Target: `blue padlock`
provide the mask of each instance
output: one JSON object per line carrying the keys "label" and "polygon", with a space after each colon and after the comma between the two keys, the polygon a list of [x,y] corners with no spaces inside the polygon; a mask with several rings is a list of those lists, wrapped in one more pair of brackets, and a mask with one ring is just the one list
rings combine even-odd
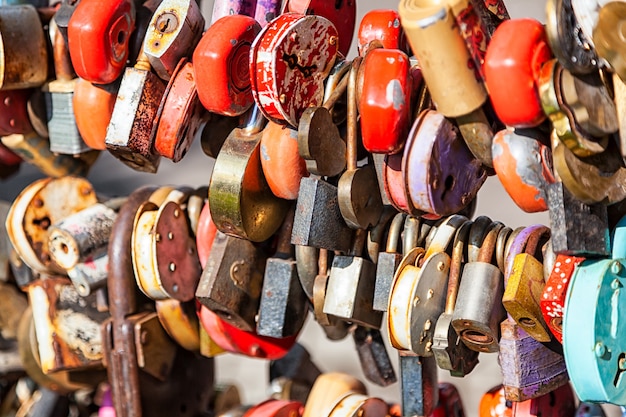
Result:
{"label": "blue padlock", "polygon": [[611,259],[587,260],[578,265],[572,278],[566,297],[563,325],[563,344],[566,363],[573,387],[581,401],[608,403],[619,405],[626,405],[626,332],[626,315],[620,310],[626,308],[626,291],[624,287],[626,283],[626,216],[618,222],[611,239],[612,255]]}

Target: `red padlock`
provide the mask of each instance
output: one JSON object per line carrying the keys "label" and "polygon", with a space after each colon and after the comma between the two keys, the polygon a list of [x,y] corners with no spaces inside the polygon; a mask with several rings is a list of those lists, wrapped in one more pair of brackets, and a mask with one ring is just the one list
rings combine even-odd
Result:
{"label": "red padlock", "polygon": [[107,128],[111,119],[117,95],[116,94],[94,85],[89,81],[79,78],[76,82],[73,97],[73,106],[76,124],[82,138],[87,146],[93,149],[102,150],[106,150],[105,140]]}
{"label": "red padlock", "polygon": [[552,153],[550,147],[542,143],[539,136],[532,137],[530,130],[518,131],[511,129],[506,129],[499,132],[494,136],[492,144],[493,166],[500,181],[511,198],[522,210],[529,213],[547,211],[547,185],[555,182],[552,165]]}
{"label": "red padlock", "polygon": [[260,25],[252,17],[241,15],[229,15],[219,19],[206,31],[193,53],[193,60],[199,98],[205,108],[212,112],[228,116],[237,116],[243,114],[254,102],[251,91],[249,67],[250,51],[251,44],[261,30]]}
{"label": "red padlock", "polygon": [[93,0],[82,0],[78,5],[69,21],[68,30],[68,42],[71,59],[76,73],[79,77],[97,84],[108,84],[113,82],[123,73],[128,57],[128,43],[135,26],[135,10],[134,3],[129,0],[113,0],[109,1]]}
{"label": "red padlock", "polygon": [[513,417],[570,417],[574,415],[576,409],[574,392],[569,384],[565,384],[553,391],[534,399],[518,402],[513,402],[512,413]]}
{"label": "red padlock", "polygon": [[298,401],[281,400],[271,399],[250,408],[242,417],[298,417],[302,415],[303,409],[303,404]]}
{"label": "red padlock", "polygon": [[361,115],[361,129],[363,145],[369,152],[391,154],[399,152],[404,145],[410,126],[411,97],[414,83],[410,74],[411,64],[407,55],[398,49],[386,49],[379,48],[370,50],[364,59],[361,69],[363,75],[361,91],[359,102],[359,111]]}
{"label": "red padlock", "polygon": [[410,50],[400,22],[400,18],[398,12],[392,9],[378,9],[367,12],[361,21],[358,31],[358,48],[359,54],[363,54],[364,50],[372,41],[379,41],[384,49],[398,49],[408,54]]}
{"label": "red padlock", "polygon": [[17,90],[1,90],[0,93],[0,123],[0,136],[5,136],[13,134],[26,134],[32,132],[33,128],[30,122],[27,108],[29,98],[34,90],[27,89],[19,89]]}
{"label": "red padlock", "polygon": [[526,18],[504,21],[495,31],[487,49],[484,66],[486,82],[495,112],[502,122],[509,126],[522,128],[538,126],[546,117],[542,109],[537,88],[537,82],[541,66],[553,57],[543,25],[535,20]]}
{"label": "red padlock", "polygon": [[297,335],[281,339],[268,337],[259,335],[254,332],[249,332],[241,330],[227,323],[205,306],[202,306],[199,313],[200,322],[212,340],[221,348],[229,352],[241,354],[252,357],[273,360],[278,359],[286,355],[296,341]]}
{"label": "red padlock", "polygon": [[184,57],[176,67],[168,84],[157,115],[159,121],[155,138],[155,148],[160,155],[170,159],[174,162],[178,162],[185,156],[195,137],[203,120],[204,109],[199,101],[194,73],[194,66]]}
{"label": "red padlock", "polygon": [[501,384],[492,388],[484,394],[481,398],[479,406],[479,417],[512,417],[512,402],[506,400],[504,393],[504,388]]}
{"label": "red padlock", "polygon": [[250,75],[255,101],[266,117],[279,123],[287,123],[294,127],[298,126],[299,120],[304,110],[311,106],[318,107],[322,105],[324,94],[324,81],[330,72],[337,54],[338,34],[336,28],[328,19],[314,15],[310,16],[294,13],[287,13],[281,15],[266,26],[253,43],[250,58]]}
{"label": "red padlock", "polygon": [[566,299],[567,291],[576,267],[580,263],[585,260],[584,258],[564,255],[557,255],[553,268],[546,282],[540,303],[542,314],[548,327],[556,339],[562,343],[562,324]]}
{"label": "red padlock", "polygon": [[331,21],[337,29],[339,38],[338,41],[338,51],[345,56],[348,55],[356,23],[356,0],[335,1],[319,0],[288,0],[284,6],[283,13],[290,12],[308,15],[315,15],[323,17]]}
{"label": "red padlock", "polygon": [[436,408],[432,411],[431,417],[465,417],[464,409],[458,389],[453,384],[445,382],[439,382],[439,402]]}
{"label": "red padlock", "polygon": [[278,197],[289,200],[294,200],[298,197],[300,182],[303,177],[308,177],[309,173],[306,168],[306,162],[300,155],[298,150],[297,131],[285,126],[270,121],[263,131],[261,142],[261,164],[268,184],[273,194]]}

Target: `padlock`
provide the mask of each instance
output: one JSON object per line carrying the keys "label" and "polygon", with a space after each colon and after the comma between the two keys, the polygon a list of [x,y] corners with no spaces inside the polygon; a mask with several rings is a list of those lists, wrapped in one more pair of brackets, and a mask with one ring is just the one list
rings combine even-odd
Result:
{"label": "padlock", "polygon": [[[498,357],[503,377],[503,382],[506,400],[517,402],[539,397],[552,391],[568,382],[568,371],[558,343],[548,344],[542,344],[533,338],[519,325],[510,317],[501,322],[501,331],[500,348]],[[526,227],[516,236],[508,252],[505,269],[505,280],[511,276],[516,255],[525,252],[534,252],[546,230],[545,226],[539,226]],[[533,373],[526,372],[529,367],[534,369]]]}
{"label": "padlock", "polygon": [[366,379],[375,384],[384,387],[397,382],[397,379],[388,353],[383,340],[380,330],[357,325],[351,330],[355,344],[362,370]]}
{"label": "padlock", "polygon": [[294,401],[270,399],[263,402],[250,408],[244,413],[242,417],[300,417],[302,413],[303,404],[298,401]]}
{"label": "padlock", "polygon": [[252,43],[261,30],[260,25],[249,15],[234,14],[223,17],[213,23],[205,33],[193,53],[194,70],[198,86],[198,95],[204,107],[211,112],[227,116],[237,116],[242,114],[250,108],[254,102],[249,70],[248,66]]}
{"label": "padlock", "polygon": [[100,150],[105,150],[106,146],[105,141],[107,128],[111,119],[116,100],[117,93],[113,93],[99,87],[84,79],[79,78],[75,81],[72,107],[74,111],[75,122],[81,137],[87,146],[93,149]]}
{"label": "padlock", "polygon": [[548,186],[556,181],[553,174],[551,148],[544,143],[540,132],[528,129],[507,129],[500,131],[494,136],[492,146],[493,162],[495,171],[508,194],[522,210],[529,213],[545,211],[548,209]]}
{"label": "padlock", "polygon": [[117,213],[103,203],[97,203],[62,219],[58,222],[51,225],[48,231],[48,244],[53,261],[62,268],[68,270],[87,259],[101,256],[106,254],[109,235]]}
{"label": "padlock", "polygon": [[75,177],[64,177],[56,179],[43,179],[36,181],[24,189],[14,201],[8,214],[6,224],[9,237],[13,246],[21,258],[29,267],[38,272],[53,272],[64,273],[62,269],[51,259],[48,241],[48,230],[51,225],[68,216],[84,209],[96,203],[96,195],[90,183],[83,178]]}
{"label": "padlock", "polygon": [[218,233],[213,243],[209,257],[196,291],[196,298],[230,324],[243,330],[251,331],[257,327],[255,317],[258,310],[267,255],[262,247],[246,240]]}
{"label": "padlock", "polygon": [[324,373],[319,376],[314,383],[305,405],[302,417],[309,417],[328,416],[330,412],[339,400],[347,394],[352,393],[367,395],[367,388],[363,383],[354,377],[344,373],[332,372],[330,373]]}
{"label": "padlock", "polygon": [[[41,22],[36,9],[31,5],[17,5],[10,7],[2,7],[1,12],[0,36],[3,44],[3,52],[0,62],[0,89],[21,89],[33,87],[40,87],[46,81],[48,74],[48,50]],[[20,42],[14,42],[17,38]]]}
{"label": "padlock", "polygon": [[[595,25],[591,24],[589,26],[592,30],[592,37],[587,39],[593,42],[596,51],[599,56],[608,62],[615,73],[622,80],[626,79],[626,66],[621,56],[621,52],[624,47],[624,42],[619,36],[615,36],[614,28],[618,26],[624,18],[626,10],[622,2],[617,1],[613,2],[592,2],[592,7],[596,7],[602,4],[600,10],[596,12],[596,20]],[[586,3],[573,1],[572,6],[575,11],[579,3],[583,7]],[[586,15],[592,20],[594,20],[592,14],[590,13]],[[584,28],[582,21],[580,26]]]}
{"label": "padlock", "polygon": [[323,310],[324,314],[330,314],[363,326],[373,328],[379,328],[382,321],[382,312],[373,309],[373,300],[375,281],[375,264],[363,257],[362,252],[366,236],[365,231],[359,230],[356,234],[352,249],[347,256],[337,255],[333,258]]}
{"label": "padlock", "polygon": [[90,257],[78,263],[74,266],[67,270],[67,274],[79,295],[85,297],[106,286],[108,275],[108,256],[105,254],[95,258]]}
{"label": "padlock", "polygon": [[[457,117],[468,114],[482,106],[488,96],[473,59],[461,33],[450,5],[441,5],[434,2],[423,3],[413,0],[402,0],[398,8],[402,25],[412,49],[421,64],[425,82],[436,105],[438,111],[447,117]],[[455,6],[461,7],[468,2],[458,2]],[[452,87],[449,82],[450,78],[457,80]]]}
{"label": "padlock", "polygon": [[407,55],[398,49],[387,49],[380,48],[371,50],[367,53],[361,65],[362,81],[358,108],[361,115],[361,130],[363,145],[369,152],[382,153],[395,153],[400,152],[409,131],[412,91],[418,87],[421,82],[421,72],[416,72],[418,79],[413,79],[413,75],[410,70],[411,64]]}
{"label": "padlock", "polygon": [[298,149],[297,131],[289,127],[278,124],[270,121],[263,131],[261,142],[261,165],[269,186],[273,193],[277,197],[289,200],[293,200],[297,199],[301,178],[309,176],[305,160],[300,155]]}
{"label": "padlock", "polygon": [[[506,125],[517,128],[525,128],[537,126],[545,120],[546,116],[542,109],[537,86],[540,68],[547,61],[552,58],[552,54],[543,25],[534,19],[525,18],[506,21],[499,26],[489,44],[485,58],[484,72],[486,84],[489,90],[491,102],[498,117]],[[518,36],[519,33],[525,33],[525,36]]]}
{"label": "padlock", "polygon": [[231,325],[206,307],[202,305],[200,319],[202,325],[216,344],[225,351],[241,354],[252,357],[271,360],[275,360],[284,357],[297,341],[295,336],[283,338],[275,338],[258,335],[255,331],[248,332]]}
{"label": "padlock", "polygon": [[581,401],[600,402],[608,402],[619,405],[626,405],[626,398],[622,389],[622,376],[625,353],[620,337],[621,323],[618,309],[622,296],[621,290],[624,273],[624,260],[626,253],[624,249],[626,222],[623,217],[614,229],[611,240],[612,252],[610,259],[592,260],[583,261],[576,267],[568,288],[563,319],[563,349],[573,387]]}
{"label": "padlock", "polygon": [[166,87],[161,79],[151,71],[146,55],[142,52],[135,66],[126,68],[121,83],[105,139],[106,146],[110,153],[132,168],[139,171],[155,173],[159,167],[160,157],[154,148],[154,139],[158,123],[156,118],[160,103],[164,95]]}
{"label": "padlock", "polygon": [[438,384],[439,402],[432,414],[432,417],[444,417],[448,416],[453,417],[464,417],[465,413],[458,389],[451,383],[447,382],[441,382]]}
{"label": "padlock", "polygon": [[598,58],[594,49],[590,46],[589,42],[582,31],[582,29],[573,12],[571,0],[550,0],[546,2],[546,30],[548,38],[552,51],[562,65],[574,74],[588,74],[596,69],[598,64]]}
{"label": "padlock", "polygon": [[[552,231],[552,250],[558,254],[577,256],[609,256],[610,244],[607,208],[604,204],[585,204],[572,195],[561,181],[548,185],[547,190],[550,223]],[[592,235],[588,232],[593,229]]]}
{"label": "padlock", "polygon": [[332,69],[327,79],[324,96],[324,104],[320,107],[308,107],[302,114],[298,127],[298,146],[299,154],[305,159],[307,170],[312,174],[331,177],[340,174],[346,166],[346,145],[336,124],[335,117],[338,113],[334,111],[334,107],[340,100],[347,89],[349,78],[347,74],[350,67],[349,63],[339,59]]}
{"label": "padlock", "polygon": [[43,138],[33,132],[25,135],[19,134],[14,134],[2,137],[0,140],[2,144],[18,155],[25,161],[37,167],[43,174],[53,177],[59,177],[67,175],[71,175],[86,176],[95,161],[99,155],[99,152],[93,151],[84,153],[78,158],[68,155],[54,155],[50,150],[50,144],[48,140]]}
{"label": "padlock", "polygon": [[479,405],[479,417],[512,417],[512,407],[513,405],[511,401],[507,401],[504,396],[504,387],[500,384],[489,389],[486,393],[482,395]]}
{"label": "padlock", "polygon": [[[486,179],[487,175],[480,162],[475,159],[460,136],[456,127],[440,113],[432,110],[420,114],[414,123],[405,146],[402,162],[402,175],[405,182],[409,205],[423,211],[441,216],[449,215],[458,212],[471,202]],[[444,155],[448,162],[444,163],[441,159]]]}
{"label": "padlock", "polygon": [[279,16],[264,28],[252,44],[250,55],[250,74],[253,96],[258,106],[268,119],[296,127],[306,107],[322,105],[324,87],[323,81],[328,75],[336,58],[339,39],[336,27],[326,18],[315,15],[304,15],[297,13],[287,13]]}
{"label": "padlock", "polygon": [[215,162],[209,186],[209,202],[212,218],[218,229],[224,233],[258,242],[266,240],[277,231],[283,221],[290,203],[273,195],[262,172],[260,148],[261,131],[265,120],[256,107],[252,107],[248,116],[246,127],[235,129],[226,140]]}
{"label": "padlock", "polygon": [[109,314],[98,312],[95,307],[95,297],[81,299],[67,278],[44,277],[28,287],[29,300],[32,307],[36,330],[42,371],[48,373],[64,370],[73,370],[101,366],[103,351],[103,343],[100,327]]}
{"label": "padlock", "polygon": [[73,94],[76,82],[67,46],[61,34],[55,27],[51,26],[50,33],[53,45],[54,57],[54,64],[56,79],[45,84],[42,88],[46,102],[47,116],[47,121],[51,152],[61,154],[77,155],[90,150],[81,137],[74,119],[73,100]]}
{"label": "padlock", "polygon": [[254,18],[261,26],[263,28],[266,26],[279,15],[281,14],[281,10],[282,0],[257,0],[255,9]]}
{"label": "padlock", "polygon": [[[195,238],[190,230],[189,222],[181,206],[186,198],[183,193],[174,190],[160,206],[149,202],[141,206],[136,215],[132,239],[133,249],[133,265],[136,279],[139,289],[150,298],[155,300],[167,298],[172,298],[182,301],[188,301],[193,298],[201,275],[201,268],[195,244]],[[176,194],[181,194],[177,199]]]}
{"label": "padlock", "polygon": [[401,392],[401,402],[402,416],[412,416],[416,415],[421,416],[431,415],[436,407],[439,400],[439,396],[436,360],[432,357],[420,357],[411,352],[400,351],[399,356],[399,361]]}
{"label": "padlock", "polygon": [[[553,135],[557,136],[565,146],[578,156],[582,158],[601,153],[607,149],[608,143],[608,138],[604,136],[597,138],[581,124],[586,122],[587,128],[591,127],[599,130],[603,128],[610,130],[609,126],[616,125],[616,114],[611,112],[613,104],[608,104],[606,93],[602,94],[604,88],[580,82],[581,86],[580,91],[572,86],[572,75],[562,67],[560,63],[555,59],[546,62],[541,68],[538,80],[539,93],[542,107],[550,119],[554,128]],[[603,99],[604,106],[601,108],[606,111],[607,118],[603,120],[597,111],[589,112],[596,103],[581,101],[586,99],[585,94],[598,100]],[[568,89],[564,88],[563,79],[565,75],[570,81]]]}
{"label": "padlock", "polygon": [[[296,209],[291,244],[322,248],[333,251],[335,250],[347,252],[350,248],[354,231],[347,226],[339,208],[337,187],[319,178],[306,177],[301,180]],[[318,216],[322,211],[325,216]]]}
{"label": "padlock", "polygon": [[328,339],[333,340],[340,340],[347,336],[349,330],[347,322],[333,315],[324,313],[328,284],[330,276],[330,272],[328,267],[330,262],[329,251],[325,249],[319,249],[318,268],[313,282],[312,295],[313,312],[315,319],[322,327]]}
{"label": "padlock", "polygon": [[217,232],[217,228],[212,220],[208,202],[205,202],[200,215],[197,228],[195,233],[196,235],[196,244],[199,260],[202,268],[204,269],[214,240]]}
{"label": "padlock", "polygon": [[576,266],[582,262],[585,258],[562,255],[557,255],[553,268],[547,278],[541,299],[540,304],[545,322],[557,341],[562,342],[562,328],[566,297],[567,291],[571,282]]}
{"label": "padlock", "polygon": [[239,117],[232,117],[224,116],[214,113],[206,113],[206,122],[202,128],[201,139],[201,146],[204,153],[211,158],[216,158],[227,137],[232,131],[240,126],[240,122]]}
{"label": "padlock", "polygon": [[465,248],[472,223],[466,222],[458,228],[454,240],[449,272],[444,312],[440,314],[437,319],[432,337],[432,352],[439,368],[449,370],[452,376],[464,376],[470,373],[478,363],[478,352],[470,349],[461,341],[453,327],[451,322],[456,303],[463,264]]}
{"label": "padlock", "polygon": [[293,224],[294,211],[290,210],[278,234],[276,253],[271,257],[267,259],[259,303],[259,309],[256,330],[259,335],[281,338],[297,335],[303,327],[308,311],[307,298],[298,279],[293,247],[290,242]]}
{"label": "padlock", "polygon": [[173,71],[157,114],[158,124],[154,141],[155,150],[162,156],[170,159],[174,162],[179,162],[187,153],[205,117],[205,113],[199,101],[192,63],[183,58]]}
{"label": "padlock", "polygon": [[[29,119],[28,110],[28,102],[30,97],[34,91],[30,89],[19,89],[17,90],[4,90],[0,91],[0,106],[2,106],[2,112],[0,118],[0,135],[5,136],[13,134],[28,134],[34,130]],[[3,160],[4,164],[7,162]]]}
{"label": "padlock", "polygon": [[575,413],[576,417],[607,417],[601,405],[593,403],[585,402],[580,402],[577,409]]}
{"label": "padlock", "polygon": [[360,56],[372,41],[379,41],[382,47],[388,49],[397,49],[407,53],[410,51],[408,44],[400,23],[400,17],[397,11],[392,9],[375,9],[367,12],[362,18],[359,24],[358,33],[358,42],[357,46]]}
{"label": "padlock", "polygon": [[[550,342],[551,335],[541,313],[540,301],[545,285],[542,262],[537,257],[539,246],[533,242],[533,246],[528,242],[525,252],[515,254],[512,259],[512,263],[506,281],[502,302],[510,317],[524,330],[532,337],[539,342]],[[549,239],[550,231],[544,226],[536,225],[527,227],[522,233],[529,233],[527,229],[534,229],[532,233],[535,239]]]}
{"label": "padlock", "polygon": [[357,102],[357,75],[362,59],[358,56],[352,63],[349,76],[348,89],[348,117],[346,153],[347,169],[341,176],[338,183],[338,202],[341,213],[348,226],[355,229],[366,229],[377,224],[383,211],[383,207],[374,167],[370,164],[363,167],[358,167],[357,162],[358,143],[357,132],[358,127]]}
{"label": "padlock", "polygon": [[321,375],[321,371],[311,359],[309,352],[300,343],[295,343],[286,355],[281,358],[271,361],[269,367],[269,373],[270,389],[272,393],[272,397],[276,399],[288,399],[306,403],[310,391],[316,379]]}
{"label": "padlock", "polygon": [[117,0],[113,2],[102,3],[97,0],[81,0],[71,17],[67,28],[69,50],[73,66],[79,77],[96,84],[110,84],[123,74],[129,54],[129,41],[132,33],[135,28],[135,8],[134,3],[128,0]]}
{"label": "padlock", "polygon": [[284,3],[283,13],[287,12],[320,16],[330,20],[337,29],[338,35],[338,51],[344,56],[348,55],[354,32],[356,23],[356,1],[352,0],[337,2],[333,4],[325,1],[314,0],[298,1],[299,0],[291,1],[289,0]]}
{"label": "padlock", "polygon": [[[168,414],[194,415],[207,407],[212,392],[213,378],[213,360],[177,347],[165,333],[155,314],[139,312],[132,275],[131,238],[135,214],[142,203],[148,199],[155,189],[143,186],[131,194],[120,209],[112,230],[108,254],[109,260],[109,277],[107,285],[109,294],[111,319],[105,330],[107,340],[106,351],[108,376],[112,386],[113,400],[118,417],[136,415],[142,415],[142,410],[148,415]],[[170,345],[174,351],[173,362],[169,362]],[[169,373],[164,381],[160,380],[169,368]],[[187,375],[187,369],[194,369],[195,373]],[[141,337],[143,327],[146,331],[145,338]],[[188,390],[190,385],[198,389]],[[142,365],[145,371],[139,370]]]}
{"label": "padlock", "polygon": [[211,26],[214,24],[220,19],[226,16],[233,15],[241,15],[254,17],[257,0],[217,0],[213,4],[211,19]]}
{"label": "padlock", "polygon": [[452,317],[452,325],[459,336],[468,348],[482,352],[494,352],[498,351],[499,329],[500,323],[504,317],[504,311],[501,300],[504,288],[502,273],[495,265],[491,264],[500,227],[492,226],[483,240],[476,262],[468,262],[464,267],[459,288],[455,307]]}
{"label": "padlock", "polygon": [[161,2],[151,19],[148,31],[146,33],[143,44],[143,49],[151,66],[159,77],[166,81],[170,80],[181,58],[190,56],[199,41],[204,29],[205,22],[199,6],[195,0],[167,0]]}
{"label": "padlock", "polygon": [[394,218],[389,228],[386,247],[384,252],[379,253],[376,265],[376,276],[373,303],[373,308],[378,311],[387,312],[389,296],[395,273],[403,257],[402,253],[398,251],[398,245],[406,216],[402,213],[398,213]]}
{"label": "padlock", "polygon": [[200,326],[198,317],[196,313],[196,303],[194,299],[187,302],[181,302],[175,299],[165,299],[156,301],[156,310],[159,321],[168,335],[178,344],[187,350],[196,352],[200,350]]}

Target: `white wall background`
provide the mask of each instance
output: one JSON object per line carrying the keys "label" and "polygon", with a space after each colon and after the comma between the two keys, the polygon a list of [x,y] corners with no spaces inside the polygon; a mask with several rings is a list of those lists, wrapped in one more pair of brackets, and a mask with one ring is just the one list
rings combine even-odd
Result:
{"label": "white wall background", "polygon": [[[166,159],[162,160],[158,174],[146,174],[133,171],[104,152],[91,171],[89,178],[99,193],[107,195],[126,195],[142,184],[166,184],[199,186],[208,185],[213,164],[212,160],[204,155],[197,140],[187,156],[179,164],[173,164]],[[350,373],[364,380],[350,336],[342,342],[329,342],[313,318],[309,317],[300,341],[310,352],[314,361],[324,371],[340,371]],[[217,381],[237,384],[246,403],[255,403],[264,400],[267,384],[267,362],[228,354],[217,358]],[[486,215],[511,227],[516,227],[536,223],[549,224],[547,214],[528,215],[522,212],[505,193],[497,179],[492,176],[479,192],[477,215]],[[479,402],[483,392],[502,381],[497,361],[497,354],[481,354],[479,366],[465,379],[452,378],[446,373],[440,372],[440,379],[453,382],[460,390],[466,413],[470,417],[477,416]],[[41,177],[37,170],[24,164],[17,176],[0,183],[0,200],[11,201],[24,186]],[[532,17],[545,22],[544,0],[505,1],[512,17]],[[397,8],[397,2],[366,0],[358,0],[358,22],[366,12],[375,8]],[[371,394],[382,398],[390,402],[399,400],[399,384],[383,388],[368,384]],[[206,19],[210,20],[213,0],[203,0],[203,8]],[[395,351],[390,349],[390,354],[397,365],[397,360]],[[355,57],[355,40],[349,58]]]}

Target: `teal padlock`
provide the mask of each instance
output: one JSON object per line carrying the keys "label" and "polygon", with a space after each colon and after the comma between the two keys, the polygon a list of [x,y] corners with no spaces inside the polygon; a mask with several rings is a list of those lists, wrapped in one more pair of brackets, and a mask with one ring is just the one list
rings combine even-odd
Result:
{"label": "teal padlock", "polygon": [[626,318],[626,287],[626,216],[617,225],[611,238],[612,255],[611,259],[587,260],[577,266],[567,292],[563,322],[563,344],[565,360],[572,384],[581,401],[608,403],[626,406]]}

